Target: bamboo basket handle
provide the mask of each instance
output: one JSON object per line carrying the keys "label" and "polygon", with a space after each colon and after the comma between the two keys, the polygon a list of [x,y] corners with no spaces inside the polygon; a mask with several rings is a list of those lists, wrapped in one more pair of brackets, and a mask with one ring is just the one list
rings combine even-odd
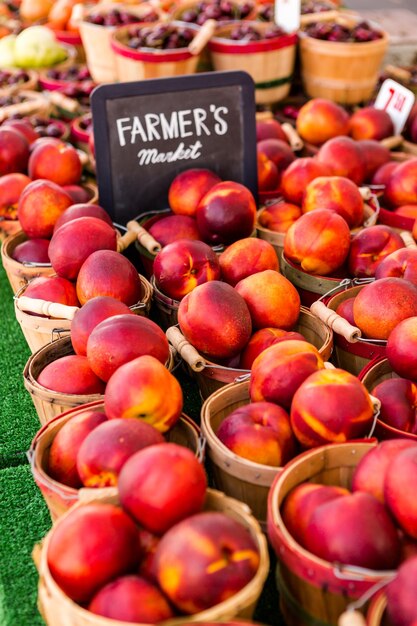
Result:
{"label": "bamboo basket handle", "polygon": [[402,145],[404,138],[400,135],[395,135],[385,138],[380,141],[380,144],[387,148],[391,150],[399,147]]}
{"label": "bamboo basket handle", "polygon": [[410,231],[401,231],[400,235],[407,248],[416,248],[417,246],[416,242],[413,237]]}
{"label": "bamboo basket handle", "polygon": [[384,67],[384,73],[388,74],[398,80],[403,81],[408,83],[412,77],[412,73],[404,68],[395,66],[391,64],[389,64]]}
{"label": "bamboo basket handle", "polygon": [[137,234],[132,230],[128,230],[125,234],[117,238],[117,250],[118,252],[122,252],[127,248],[135,241],[137,240]]}
{"label": "bamboo basket handle", "polygon": [[310,306],[310,311],[336,333],[344,337],[348,342],[353,343],[357,341],[361,336],[361,332],[359,328],[351,325],[348,321],[326,306],[322,301],[318,300]]}
{"label": "bamboo basket handle", "polygon": [[35,313],[51,317],[72,320],[75,314],[79,309],[79,307],[66,305],[25,296],[20,296],[15,299],[17,308],[21,311]]}
{"label": "bamboo basket handle", "polygon": [[217,21],[213,19],[208,19],[202,26],[200,30],[190,43],[188,47],[189,52],[193,55],[197,55],[201,53],[204,48],[213,35],[217,26]]}
{"label": "bamboo basket handle", "polygon": [[338,626],[366,626],[366,622],[365,618],[362,613],[356,610],[346,610],[339,616],[338,621]]}
{"label": "bamboo basket handle", "polygon": [[132,220],[127,223],[128,230],[131,230],[136,233],[137,239],[142,246],[149,252],[156,255],[160,251],[162,247],[160,243],[155,240],[149,233],[146,229],[139,225],[135,220]]}
{"label": "bamboo basket handle", "polygon": [[304,143],[297,131],[292,125],[285,121],[281,126],[289,142],[290,146],[293,151],[300,151],[304,147]]}
{"label": "bamboo basket handle", "polygon": [[178,327],[173,326],[167,329],[166,334],[168,340],[177,352],[190,367],[194,371],[199,372],[203,370],[206,364],[205,361],[198,352],[185,338]]}

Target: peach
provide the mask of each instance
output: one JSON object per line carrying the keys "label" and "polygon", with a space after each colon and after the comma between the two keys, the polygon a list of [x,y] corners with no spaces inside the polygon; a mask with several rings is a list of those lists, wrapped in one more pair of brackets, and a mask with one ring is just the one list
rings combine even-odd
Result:
{"label": "peach", "polygon": [[388,337],[386,350],[386,354],[390,365],[396,374],[400,376],[411,380],[417,383],[417,356],[416,352],[417,344],[417,317],[415,316],[403,320],[397,324]]}
{"label": "peach", "polygon": [[92,298],[98,296],[111,296],[130,306],[139,302],[142,296],[142,287],[139,275],[133,264],[125,257],[116,251],[108,250],[98,250],[89,255],[80,268],[76,283],[76,289],[79,300],[82,305]]}
{"label": "peach", "polygon": [[318,161],[324,163],[332,168],[334,175],[348,178],[358,185],[362,184],[366,176],[366,164],[358,143],[349,137],[342,136],[332,138],[322,145],[317,155]]}
{"label": "peach", "polygon": [[148,229],[149,232],[162,247],[163,247],[179,239],[196,240],[200,240],[201,239],[195,218],[187,215],[169,215],[154,222]]}
{"label": "peach", "polygon": [[353,312],[353,308],[355,297],[350,297],[340,303],[336,309],[336,313],[347,320],[352,326],[356,326],[354,319]]}
{"label": "peach", "polygon": [[391,227],[382,224],[367,227],[367,228],[358,232],[353,236],[348,257],[348,266],[350,275],[361,278],[375,276],[376,270],[379,264],[389,255],[393,252],[400,249],[405,248],[405,244],[400,235]]}
{"label": "peach", "polygon": [[291,261],[299,265],[305,271],[313,274],[326,275],[332,274],[342,266],[346,260],[350,249],[350,231],[346,220],[335,212],[324,209],[318,209],[304,214],[288,229],[284,239],[284,254]]}
{"label": "peach", "polygon": [[251,402],[258,402],[262,401],[273,402],[287,409],[291,407],[294,394],[304,380],[314,372],[324,368],[324,362],[316,347],[307,342],[298,340],[288,340],[273,345],[263,351],[254,361],[251,368],[250,391]]}
{"label": "peach", "polygon": [[234,409],[221,423],[216,432],[218,439],[235,454],[256,463],[272,466],[283,466],[295,453],[295,440],[292,433],[288,414],[282,407],[270,402],[254,402]]}
{"label": "peach", "polygon": [[72,203],[71,197],[60,187],[51,181],[42,179],[31,182],[27,185],[20,196],[18,204],[17,216],[20,222],[22,228],[28,237],[49,238],[52,236],[54,227],[58,218]]}
{"label": "peach", "polygon": [[287,331],[277,328],[270,328],[266,327],[256,331],[251,337],[248,343],[241,354],[240,359],[240,368],[245,369],[251,369],[253,362],[257,356],[267,348],[282,341],[291,340],[296,340],[307,341],[302,334],[295,331]]}
{"label": "peach", "polygon": [[291,330],[297,322],[300,311],[300,297],[296,289],[290,281],[277,271],[271,270],[265,270],[244,278],[235,285],[236,291],[242,296],[248,307],[251,317],[253,327],[257,329],[267,327],[276,326],[285,330]]}
{"label": "peach", "polygon": [[88,610],[97,615],[114,620],[128,622],[151,624],[157,623],[174,617],[174,613],[165,597],[157,587],[146,579],[136,575],[130,575],[117,578],[108,583],[98,591],[89,604]]}
{"label": "peach", "polygon": [[62,141],[57,143],[44,142],[36,146],[31,152],[28,163],[28,171],[29,175],[33,180],[38,179],[47,179],[61,186],[66,185],[77,184],[80,180],[82,172],[82,164],[77,150],[70,144]]}
{"label": "peach", "polygon": [[150,532],[144,528],[139,528],[139,538],[142,557],[139,565],[138,574],[143,577],[152,582],[156,582],[153,565],[155,551],[160,539],[156,534]]}
{"label": "peach", "polygon": [[59,358],[45,366],[41,371],[37,379],[38,384],[50,390],[61,393],[68,394],[100,394],[104,393],[104,383],[94,373],[90,367],[86,357],[77,355],[68,355]]}
{"label": "peach", "polygon": [[362,491],[370,494],[384,504],[384,485],[390,464],[395,457],[403,450],[410,447],[417,447],[417,443],[406,439],[393,439],[380,442],[376,447],[372,449],[363,456],[356,467],[353,474],[351,487],[352,491]]}
{"label": "peach", "polygon": [[339,176],[331,177],[318,177],[308,184],[306,188],[302,206],[302,212],[306,213],[313,210],[322,209],[330,210],[335,212],[345,219],[350,228],[354,228],[362,224],[364,215],[364,205],[363,200],[358,188],[352,181],[347,178]]}
{"label": "peach", "polygon": [[271,119],[256,120],[256,142],[271,138],[277,139],[288,142],[287,137],[279,121],[273,118],[269,118]]}
{"label": "peach", "polygon": [[187,340],[200,352],[214,359],[222,359],[231,357],[239,354],[249,340],[252,330],[251,316],[247,304],[243,298],[233,287],[220,281],[210,281],[197,287],[182,299],[178,308],[178,320],[181,331]]}
{"label": "peach", "polygon": [[183,406],[183,397],[181,387],[177,380],[159,360],[150,355],[142,355],[120,366],[110,378],[106,386],[104,402],[106,415],[109,419],[122,418],[136,418],[153,426],[164,433],[175,424],[180,417]]}
{"label": "peach", "polygon": [[317,556],[327,561],[368,568],[375,570],[388,570],[395,569],[399,561],[400,545],[397,530],[389,514],[382,503],[368,493],[357,492],[320,504],[312,514],[305,535],[305,547]]}
{"label": "peach", "polygon": [[277,168],[279,174],[281,174],[296,158],[287,141],[280,140],[280,139],[269,138],[259,141],[257,144],[257,152],[263,154],[274,163]]}
{"label": "peach", "polygon": [[341,106],[330,100],[319,98],[313,98],[300,108],[296,123],[297,131],[304,140],[314,145],[320,145],[332,138],[341,135],[347,135],[349,131],[349,115]]}
{"label": "peach", "polygon": [[273,191],[278,189],[280,181],[280,175],[277,167],[273,161],[265,154],[258,151],[257,154],[257,164],[258,186],[258,191]]}
{"label": "peach", "polygon": [[396,214],[404,217],[408,217],[414,221],[417,217],[417,204],[409,204],[407,205],[403,205],[399,207],[397,207],[392,211]]}
{"label": "peach", "polygon": [[76,602],[88,602],[101,587],[120,575],[129,573],[137,566],[140,556],[139,549],[138,532],[135,524],[126,513],[115,505],[102,503],[89,503],[72,510],[55,525],[49,540],[47,552],[47,563],[52,576],[64,593]]}
{"label": "peach", "polygon": [[231,181],[225,181],[215,185],[203,196],[198,205],[196,213],[197,225],[203,240],[212,245],[221,244],[230,244],[239,239],[250,236],[255,226],[256,212],[256,202],[250,190],[242,184]]}
{"label": "peach", "polygon": [[417,286],[417,249],[411,248],[401,248],[389,254],[377,265],[375,272],[375,278],[377,279],[389,277],[398,277],[403,278],[411,282]]}
{"label": "peach", "polygon": [[396,521],[409,537],[417,539],[417,504],[415,496],[415,486],[417,478],[417,446],[413,446],[399,452],[391,462],[385,478],[384,489],[384,496],[386,505]]}
{"label": "peach", "polygon": [[92,196],[91,191],[87,188],[79,184],[73,184],[69,185],[63,185],[62,187],[71,197],[74,203],[88,203]]}
{"label": "peach", "polygon": [[240,522],[220,512],[204,512],[185,519],[172,528],[162,537],[155,554],[155,569],[158,583],[169,600],[183,613],[192,614],[205,610],[230,598],[249,583],[257,572],[260,563],[259,550],[251,534]]}
{"label": "peach", "polygon": [[22,173],[14,173],[6,174],[0,177],[0,217],[7,219],[17,219],[17,209],[20,196],[23,191],[31,181],[29,177]]}
{"label": "peach", "polygon": [[386,184],[384,195],[389,204],[395,207],[407,204],[417,204],[417,158],[412,158],[401,163],[394,168]]}
{"label": "peach", "polygon": [[390,162],[391,157],[391,153],[389,149],[378,141],[370,139],[366,140],[361,140],[357,142],[360,150],[362,152],[363,160],[365,164],[365,172],[366,170],[365,179],[367,181],[371,181],[377,171],[381,169],[382,166]]}
{"label": "peach", "polygon": [[119,496],[122,506],[134,520],[151,532],[161,535],[185,518],[197,513],[202,509],[206,494],[207,480],[204,469],[191,450],[182,446],[172,443],[161,443],[147,447],[132,455],[126,462],[120,471],[118,483]]}
{"label": "peach", "polygon": [[301,208],[293,204],[280,200],[267,205],[259,214],[258,219],[259,226],[278,232],[285,233],[288,229],[301,215]]}
{"label": "peach", "polygon": [[287,201],[296,205],[301,206],[305,189],[309,182],[320,176],[329,176],[333,175],[333,170],[330,165],[323,163],[312,157],[299,158],[289,165],[282,175],[281,182],[281,189],[284,197]]}
{"label": "peach", "polygon": [[96,204],[80,203],[72,204],[72,205],[62,213],[55,224],[54,232],[61,226],[72,220],[82,217],[94,217],[102,220],[110,226],[114,225],[108,213],[100,206]]}
{"label": "peach", "polygon": [[410,282],[401,278],[389,277],[377,280],[364,286],[356,296],[353,308],[355,322],[365,336],[376,339],[387,339],[392,331],[399,322],[409,317],[417,316],[417,287]]}
{"label": "peach", "polygon": [[394,161],[390,161],[382,165],[378,168],[374,174],[371,179],[371,183],[374,185],[386,185],[394,169],[398,166],[398,162]]}
{"label": "peach", "polygon": [[187,169],[177,175],[172,181],[169,187],[168,194],[168,202],[171,209],[175,214],[195,216],[198,205],[205,194],[215,185],[221,182],[221,178],[215,173],[210,170],[202,168]]}
{"label": "peach", "polygon": [[51,239],[48,252],[52,266],[59,276],[72,280],[76,280],[80,269],[85,260],[94,252],[98,250],[117,250],[117,236],[114,228],[102,220],[95,217],[80,217],[65,224],[55,231]]}
{"label": "peach", "polygon": [[55,480],[70,487],[77,488],[82,487],[82,482],[77,469],[77,454],[82,443],[89,433],[100,424],[107,422],[107,418],[105,414],[101,412],[86,409],[82,412],[69,419],[56,434],[50,447],[49,452],[47,473]]}
{"label": "peach", "polygon": [[153,356],[164,365],[169,358],[169,345],[165,334],[155,322],[142,316],[127,314],[122,314],[109,317],[96,325],[92,330],[87,342],[86,355],[90,366],[94,373],[102,380],[107,382],[115,371],[122,365],[145,354]]}
{"label": "peach", "polygon": [[17,172],[26,172],[29,158],[29,143],[25,136],[20,132],[12,127],[2,126],[0,129],[0,176]]}
{"label": "peach", "polygon": [[28,239],[17,245],[13,250],[11,255],[13,259],[21,263],[50,264],[49,254],[48,256],[49,239],[34,238],[32,239]]}
{"label": "peach", "polygon": [[373,406],[369,393],[357,377],[342,369],[321,369],[313,373],[303,381],[295,392],[291,406],[290,419],[295,436],[304,448],[311,448],[330,443],[343,443],[349,440],[366,436],[370,431],[373,420]]}
{"label": "peach", "polygon": [[75,353],[84,356],[87,354],[87,341],[92,331],[99,323],[108,318],[115,315],[128,314],[134,315],[127,305],[119,300],[109,296],[96,296],[84,304],[75,314],[71,324],[71,342]]}
{"label": "peach", "polygon": [[22,134],[26,139],[30,145],[40,137],[39,133],[35,129],[29,119],[22,119],[6,118],[2,124],[3,127],[13,128]]}
{"label": "peach", "polygon": [[180,239],[164,246],[154,259],[153,268],[156,287],[166,295],[176,300],[180,300],[197,286],[206,282],[220,279],[220,267],[218,257],[211,247],[202,241],[195,240]]}
{"label": "peach", "polygon": [[416,417],[417,393],[417,386],[410,380],[397,377],[385,380],[380,383],[372,390],[372,394],[381,401],[380,420],[390,426],[406,433],[409,432],[417,435],[417,421]]}
{"label": "peach", "polygon": [[377,109],[372,106],[368,106],[356,110],[351,116],[349,120],[349,135],[356,140],[366,140],[370,139],[379,141],[390,136],[394,135],[394,127],[390,116],[384,109]]}
{"label": "peach", "polygon": [[400,566],[394,579],[387,584],[385,590],[387,601],[387,612],[390,622],[395,626],[409,626],[417,623],[417,615],[416,592],[415,583],[417,575],[417,555],[405,561],[401,566]]}
{"label": "peach", "polygon": [[350,493],[348,489],[342,487],[310,483],[300,483],[289,492],[284,501],[281,510],[281,516],[284,524],[287,530],[298,543],[303,546],[305,545],[307,529],[312,515],[317,507],[324,503],[339,497],[348,495]]}
{"label": "peach", "polygon": [[267,270],[272,270],[279,271],[278,259],[275,250],[269,242],[251,237],[238,240],[226,248],[219,256],[219,262],[222,279],[233,286],[244,278],[253,274]]}
{"label": "peach", "polygon": [[79,306],[79,304],[73,283],[64,278],[56,276],[39,276],[30,281],[24,291],[24,295],[28,297],[54,302],[71,306]]}
{"label": "peach", "polygon": [[113,419],[99,424],[82,439],[76,457],[76,468],[82,483],[85,487],[98,487],[115,486],[124,463],[137,451],[150,445],[154,445],[165,442],[162,434],[154,427],[144,422],[130,419]]}

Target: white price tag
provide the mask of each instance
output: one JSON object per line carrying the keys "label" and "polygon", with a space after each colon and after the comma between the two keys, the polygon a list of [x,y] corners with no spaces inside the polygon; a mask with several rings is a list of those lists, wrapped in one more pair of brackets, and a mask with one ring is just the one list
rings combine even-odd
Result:
{"label": "white price tag", "polygon": [[275,23],[288,33],[296,32],[300,26],[301,0],[275,0],[274,11],[274,19]]}
{"label": "white price tag", "polygon": [[383,109],[389,114],[393,122],[395,134],[400,134],[406,122],[415,100],[415,96],[413,92],[394,80],[390,79],[386,79],[382,85],[375,101],[374,107],[378,109]]}

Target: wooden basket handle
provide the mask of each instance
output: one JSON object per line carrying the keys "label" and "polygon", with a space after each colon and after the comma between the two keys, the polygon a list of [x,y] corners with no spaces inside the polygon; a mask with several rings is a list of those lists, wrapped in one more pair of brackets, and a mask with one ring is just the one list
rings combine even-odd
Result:
{"label": "wooden basket handle", "polygon": [[105,499],[109,496],[116,496],[118,492],[116,487],[94,488],[83,488],[78,489],[78,498],[80,502],[87,503],[91,502],[96,500]]}
{"label": "wooden basket handle", "polygon": [[370,188],[366,186],[361,186],[363,187],[359,187],[359,191],[361,196],[364,201],[366,201],[372,198],[373,193],[371,189]]}
{"label": "wooden basket handle", "polygon": [[405,81],[403,82],[409,83],[412,77],[412,73],[408,70],[404,68],[395,66],[391,64],[387,64],[384,68],[383,72],[400,81]]}
{"label": "wooden basket handle", "polygon": [[326,306],[322,301],[318,300],[310,306],[310,311],[336,333],[344,337],[348,342],[353,343],[357,341],[361,337],[361,333],[360,329],[352,325],[344,318],[339,315],[334,311]]}
{"label": "wooden basket handle", "polygon": [[300,151],[304,147],[304,143],[297,131],[292,125],[287,122],[281,123],[281,127],[285,134],[287,138],[291,148],[294,151]]}
{"label": "wooden basket handle", "polygon": [[52,104],[63,109],[72,113],[76,113],[80,108],[79,102],[75,99],[71,98],[56,90],[54,91],[47,92],[47,97]]}
{"label": "wooden basket handle", "polygon": [[122,252],[127,248],[135,241],[137,240],[137,234],[132,230],[129,230],[117,239],[117,250],[118,252]]}
{"label": "wooden basket handle", "polygon": [[338,626],[366,626],[366,622],[365,618],[363,614],[356,610],[346,610],[339,616],[338,621]]}
{"label": "wooden basket handle", "polygon": [[20,296],[15,299],[16,306],[20,311],[27,312],[36,313],[40,315],[43,315],[54,318],[72,320],[75,314],[79,309],[79,307],[66,305],[25,296]]}
{"label": "wooden basket handle", "polygon": [[411,232],[407,231],[401,231],[400,235],[407,248],[416,248],[417,246],[416,241],[415,241]]}
{"label": "wooden basket handle", "polygon": [[218,24],[216,20],[212,19],[208,19],[202,26],[198,33],[193,39],[188,46],[188,50],[192,55],[196,55],[200,54],[206,45],[213,35],[215,31]]}
{"label": "wooden basket handle", "polygon": [[127,223],[128,230],[132,230],[136,235],[138,241],[146,250],[152,254],[156,255],[160,251],[162,247],[160,243],[156,241],[148,231],[140,225],[134,220],[132,220]]}
{"label": "wooden basket handle", "polygon": [[402,145],[404,138],[400,135],[395,135],[385,138],[380,141],[380,144],[387,148],[391,150],[399,147]]}
{"label": "wooden basket handle", "polygon": [[205,361],[198,352],[185,338],[178,327],[174,326],[168,328],[166,332],[167,339],[184,361],[190,366],[193,371],[199,372],[203,370],[206,364]]}

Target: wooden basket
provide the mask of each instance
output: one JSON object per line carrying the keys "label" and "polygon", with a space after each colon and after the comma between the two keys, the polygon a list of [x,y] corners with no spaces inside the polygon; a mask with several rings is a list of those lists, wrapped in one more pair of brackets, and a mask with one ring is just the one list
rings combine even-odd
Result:
{"label": "wooden basket", "polygon": [[[208,488],[204,510],[222,512],[245,526],[255,541],[260,554],[260,565],[255,575],[250,582],[232,597],[204,611],[194,615],[184,616],[167,621],[161,622],[159,626],[181,626],[197,621],[212,622],[218,620],[229,620],[235,617],[251,618],[260,595],[269,570],[269,558],[266,540],[258,524],[248,509],[244,504],[226,496],[221,492]],[[125,626],[126,622],[104,618],[91,613],[68,598],[58,586],[52,577],[47,564],[47,555],[48,545],[55,528],[61,523],[59,519],[56,524],[44,539],[39,557],[39,574],[38,603],[40,611],[45,621],[48,626]],[[115,496],[100,498],[100,502],[118,504],[118,500]],[[140,623],[135,626],[146,626]],[[82,503],[75,506],[84,506]],[[70,510],[66,515],[71,514]]]}
{"label": "wooden basket", "polygon": [[16,97],[22,97],[22,100],[13,104],[3,106],[0,110],[0,123],[12,116],[18,114],[22,116],[37,114],[44,115],[48,114],[51,108],[50,102],[48,100],[43,94],[35,91],[27,90],[20,90]]}
{"label": "wooden basket", "polygon": [[262,208],[257,215],[258,216],[255,227],[256,227],[256,236],[260,239],[262,239],[270,243],[273,247],[276,253],[279,264],[280,270],[284,275],[284,273],[281,267],[282,261],[281,262],[284,247],[284,243],[285,233],[272,230],[264,227],[260,225],[258,220],[263,210]]}
{"label": "wooden basket", "polygon": [[374,41],[361,43],[351,42],[335,42],[316,39],[300,31],[299,36],[299,45],[302,81],[305,92],[312,98],[326,98],[342,104],[351,105],[370,100],[376,87],[384,56],[388,46],[388,36],[384,32],[382,38]]}
{"label": "wooden basket", "polygon": [[[294,69],[297,38],[297,34],[290,34],[279,37],[252,42],[236,41],[227,38],[230,32],[237,24],[232,22],[217,29],[213,38],[208,42],[212,65],[216,71],[236,71],[243,70],[250,74],[255,83],[255,96],[257,104],[266,104],[276,102],[286,98],[290,90]],[[258,31],[263,31],[271,27],[271,23],[253,22],[244,21],[245,24],[252,24]]]}
{"label": "wooden basket", "polygon": [[[92,402],[97,401],[103,401],[103,395],[99,394],[69,394],[52,391],[44,387],[37,382],[38,377],[41,371],[50,363],[57,359],[74,353],[69,335],[58,339],[46,345],[30,356],[23,371],[24,386],[29,392],[41,423],[44,424],[53,418],[72,408]],[[171,371],[174,366],[174,362],[173,351],[171,351],[166,367]]]}
{"label": "wooden basket", "polygon": [[387,602],[387,597],[384,591],[385,590],[381,590],[373,596],[369,604],[369,607],[366,616],[366,620],[367,626],[389,626],[390,623],[386,612]]}
{"label": "wooden basket", "polygon": [[[192,53],[188,48],[168,49],[155,49],[143,48],[133,49],[126,44],[131,27],[124,26],[116,29],[112,35],[111,45],[115,58],[117,80],[125,82],[160,78],[183,75],[194,74],[197,70],[200,55]],[[187,28],[197,33],[202,29],[194,24],[186,24]],[[186,25],[181,22],[171,21],[170,25]],[[152,25],[158,26],[161,22],[156,22]]]}
{"label": "wooden basket", "polygon": [[[178,327],[172,326],[166,332],[168,339],[178,353],[185,362],[191,375],[195,378],[198,385],[201,397],[205,400],[213,393],[227,384],[239,382],[241,376],[247,377],[250,371],[219,365],[206,359],[184,338]],[[311,343],[316,347],[325,361],[329,360],[333,347],[333,337],[332,333],[326,324],[316,318],[306,307],[301,307],[300,315],[294,330],[299,332]]]}
{"label": "wooden basket", "polygon": [[266,530],[267,500],[270,487],[276,475],[281,468],[260,464],[246,459],[234,453],[223,444],[216,435],[217,430],[225,418],[237,408],[250,403],[249,386],[249,381],[229,384],[211,394],[205,401],[201,410],[201,426],[202,432],[207,442],[208,456],[216,488],[233,497],[247,504],[255,517]]}
{"label": "wooden basket", "polygon": [[349,488],[353,473],[360,459],[377,444],[373,442],[358,441],[349,443],[327,445],[302,453],[289,462],[277,476],[269,492],[268,505],[268,536],[280,563],[278,577],[281,610],[288,626],[316,623],[335,624],[341,614],[353,600],[359,598],[376,583],[392,578],[394,571],[378,571],[357,567],[343,566],[331,563],[314,555],[299,545],[293,538],[284,525],[281,515],[281,506],[288,493],[299,484],[307,482],[329,485],[336,485]]}
{"label": "wooden basket", "polygon": [[[111,37],[116,27],[96,25],[85,20],[80,21],[79,29],[88,67],[94,82],[99,83],[116,82],[118,79],[115,54],[111,46]],[[120,4],[103,3],[100,12],[105,13],[114,8],[127,11],[138,16],[138,22],[147,15],[156,11],[147,3],[143,3],[136,6]],[[95,13],[100,9],[94,6],[91,11]]]}
{"label": "wooden basket", "polygon": [[[387,358],[382,357],[378,357],[369,362],[358,375],[358,377],[371,394],[375,386],[387,379],[400,378],[392,369]],[[407,438],[417,441],[417,435],[412,433],[401,430],[390,425],[377,418],[375,429],[375,436],[380,440],[399,438]]]}
{"label": "wooden basket", "polygon": [[[15,295],[14,304],[16,318],[20,325],[25,338],[32,353],[49,344],[56,339],[69,334],[71,330],[71,325],[73,317],[78,309],[78,307],[72,307],[45,302],[44,304],[47,308],[45,312],[48,316],[36,314],[29,312],[29,307],[34,303],[32,299],[28,302],[23,300],[26,285]],[[136,315],[148,316],[150,311],[153,290],[151,285],[143,276],[139,275],[141,282],[143,295],[140,301],[136,304],[129,307]],[[52,310],[50,314],[46,313],[48,309]],[[54,307],[57,311],[57,314],[54,313]],[[44,301],[36,301],[37,304]]]}
{"label": "wooden basket", "polygon": [[[89,499],[93,499],[98,495],[114,495],[118,492],[116,487],[109,487],[100,489],[92,488],[77,489],[63,484],[51,478],[48,472],[48,466],[49,450],[56,435],[67,422],[85,411],[93,411],[104,412],[104,402],[100,400],[67,411],[44,424],[34,437],[28,455],[30,459],[33,476],[47,504],[53,522],[77,502]],[[200,461],[204,461],[204,441],[201,436],[200,429],[190,417],[182,413],[180,419],[166,435],[167,440],[191,449]]]}
{"label": "wooden basket", "polygon": [[22,230],[5,238],[1,246],[1,255],[3,266],[12,289],[13,293],[17,292],[31,280],[39,276],[49,276],[54,275],[55,271],[50,264],[26,264],[16,261],[12,256],[16,246],[29,239]]}
{"label": "wooden basket", "polygon": [[156,286],[154,276],[152,276],[150,281],[153,291],[153,301],[155,308],[155,313],[158,324],[165,332],[170,326],[175,326],[178,322],[178,309],[180,302],[165,295]]}

